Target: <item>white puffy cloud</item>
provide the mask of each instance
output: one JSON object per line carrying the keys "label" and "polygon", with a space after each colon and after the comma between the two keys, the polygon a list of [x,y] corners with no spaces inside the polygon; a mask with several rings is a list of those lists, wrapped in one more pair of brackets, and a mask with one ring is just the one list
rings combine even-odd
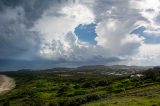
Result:
{"label": "white puffy cloud", "polygon": [[[95,17],[94,13],[92,8],[89,9],[88,4],[86,6],[86,2],[82,2],[85,4],[78,4],[80,3],[73,4],[69,4],[65,5],[65,6],[57,11],[58,16],[51,15],[55,12],[54,8],[50,8],[46,11],[43,13],[42,18],[37,21],[33,29],[32,30],[40,32],[44,39],[43,43],[41,44],[41,48],[40,52],[42,57],[57,61],[60,59],[64,59],[67,61],[85,61],[94,60],[94,57],[97,57],[106,59],[114,57],[119,58],[125,57],[133,54],[136,53],[139,47],[143,42],[143,38],[138,36],[139,35],[131,35],[130,33],[135,27],[136,19],[130,20],[113,19],[105,17],[97,23],[96,31],[97,35],[96,39],[97,43],[97,45],[92,45],[78,40],[78,38],[74,33],[75,28],[80,24],[87,24],[96,22],[97,17]],[[119,11],[117,7],[112,7],[113,11]],[[115,17],[116,15],[115,13],[119,13],[117,12],[114,13]],[[112,14],[112,12],[109,13]]]}
{"label": "white puffy cloud", "polygon": [[139,49],[139,51],[135,56],[131,57],[129,61],[128,60],[128,65],[136,65],[151,66],[157,66],[159,65],[160,51],[160,44],[143,44]]}
{"label": "white puffy cloud", "polygon": [[98,23],[96,30],[98,36],[96,37],[97,45],[99,45],[107,49],[111,52],[113,56],[118,56],[134,54],[138,48],[143,42],[143,37],[139,37],[138,35],[130,34],[134,27],[134,20],[129,20],[121,21],[123,20],[118,20],[108,19],[110,20],[105,19],[104,21]]}
{"label": "white puffy cloud", "polygon": [[149,0],[131,0],[130,3],[132,8],[133,8],[137,9],[139,13],[145,20],[144,19],[144,24],[140,25],[143,26],[147,29],[143,32],[147,35],[154,36],[160,36],[160,24],[159,22],[160,20],[157,20],[158,16],[159,18],[160,12],[160,1],[158,0],[153,0],[155,1]]}
{"label": "white puffy cloud", "polygon": [[75,28],[80,24],[85,24],[94,23],[94,15],[86,6],[79,4],[70,4],[65,6],[56,12],[60,15],[58,16],[51,15],[55,12],[54,8],[51,8],[46,11],[42,16],[42,18],[37,21],[33,29],[32,30],[38,31],[43,36],[44,40],[42,44],[41,45],[42,48],[41,48],[40,52],[42,56],[52,59],[57,60],[60,58],[64,58],[68,60],[69,60],[72,54],[76,48],[81,48],[81,46],[83,46],[87,47],[89,45],[84,45],[83,42],[78,41],[78,38],[74,33]]}
{"label": "white puffy cloud", "polygon": [[[143,2],[139,1],[133,1],[131,0],[127,2],[107,1],[102,1],[100,2],[95,0],[94,1],[82,2],[78,1],[75,3],[70,3],[65,5],[61,8],[55,11],[55,8],[50,8],[43,13],[41,18],[36,22],[32,30],[36,31],[40,33],[44,39],[41,45],[40,53],[42,57],[57,61],[61,59],[69,62],[76,61],[82,62],[94,60],[94,57],[98,57],[102,59],[106,59],[106,63],[108,58],[116,57],[117,58],[126,60],[126,63],[122,62],[124,64],[131,62],[130,56],[136,56],[141,58],[141,55],[137,55],[144,51],[138,48],[143,48],[145,38],[137,34],[132,34],[130,33],[139,27],[143,26],[147,29],[144,32],[150,33],[149,31],[159,27],[153,19],[157,16],[158,6],[157,4],[155,8],[148,0]],[[74,32],[75,28],[80,24],[89,24],[92,23],[97,23],[96,30],[97,36],[95,39],[97,43],[96,45],[92,45],[88,43],[81,41],[77,37]],[[147,12],[151,12],[152,8],[154,11],[154,16],[152,16]],[[149,6],[145,6],[141,5],[145,2]],[[54,16],[55,12],[59,15]],[[109,6],[104,6],[104,4],[107,5]],[[108,3],[113,5],[106,4]],[[136,7],[133,6],[136,5]]]}

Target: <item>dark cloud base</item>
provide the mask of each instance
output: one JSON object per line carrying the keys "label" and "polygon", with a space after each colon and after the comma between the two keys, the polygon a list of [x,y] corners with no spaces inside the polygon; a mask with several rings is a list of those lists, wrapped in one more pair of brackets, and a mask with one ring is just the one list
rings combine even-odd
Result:
{"label": "dark cloud base", "polygon": [[113,63],[117,63],[123,60],[119,59],[120,58],[110,58],[106,59],[102,58],[96,58],[96,56],[93,62],[93,60],[83,61],[75,61],[77,60],[73,61],[62,60],[56,61],[50,60],[38,59],[33,61],[19,60],[2,59],[0,59],[0,71],[12,71],[22,69],[47,69],[57,67],[76,67],[86,65],[111,65]]}

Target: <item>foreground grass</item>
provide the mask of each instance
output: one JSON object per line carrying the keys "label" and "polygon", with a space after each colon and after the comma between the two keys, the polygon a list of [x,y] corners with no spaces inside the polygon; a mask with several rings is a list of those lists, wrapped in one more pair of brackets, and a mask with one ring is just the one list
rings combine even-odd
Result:
{"label": "foreground grass", "polygon": [[116,95],[113,96],[106,99],[105,99],[98,101],[93,102],[83,105],[84,106],[160,106],[160,85],[158,84],[154,84],[156,85],[153,85],[141,88],[134,89],[126,91],[126,95],[124,92],[120,94]]}
{"label": "foreground grass", "polygon": [[96,102],[93,102],[82,106],[160,106],[160,100],[159,102],[160,98],[160,95],[158,94],[154,94],[152,95],[144,96],[140,97],[134,96],[118,97],[118,98],[116,97],[109,100],[104,100]]}

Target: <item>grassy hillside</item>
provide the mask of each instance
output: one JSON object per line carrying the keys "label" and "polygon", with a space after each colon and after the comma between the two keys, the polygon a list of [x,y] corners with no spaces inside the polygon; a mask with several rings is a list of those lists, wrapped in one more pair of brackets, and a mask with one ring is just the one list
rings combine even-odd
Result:
{"label": "grassy hillside", "polygon": [[160,94],[160,68],[153,68],[155,69],[150,69],[146,71],[137,72],[133,75],[127,74],[119,76],[113,75],[102,74],[101,71],[89,70],[80,72],[76,72],[75,70],[70,69],[66,69],[58,72],[50,70],[48,71],[28,71],[24,70],[13,72],[5,72],[1,73],[9,76],[15,79],[16,83],[16,87],[12,90],[4,95],[0,95],[0,106],[77,106],[81,105],[88,106],[104,106],[108,105],[119,106],[139,106],[143,105],[148,106],[159,106]]}
{"label": "grassy hillside", "polygon": [[129,90],[126,93],[122,94],[115,95],[111,97],[106,98],[102,100],[97,101],[90,103],[88,103],[82,106],[160,106],[160,84],[156,84],[154,85],[146,86],[146,87]]}

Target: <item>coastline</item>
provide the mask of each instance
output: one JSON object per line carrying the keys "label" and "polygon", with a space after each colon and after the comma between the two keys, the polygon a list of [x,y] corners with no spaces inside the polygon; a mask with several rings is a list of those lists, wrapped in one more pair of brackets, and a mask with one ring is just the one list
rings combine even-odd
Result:
{"label": "coastline", "polygon": [[0,75],[0,94],[4,93],[9,91],[15,87],[15,83],[14,79],[11,78],[5,75]]}

